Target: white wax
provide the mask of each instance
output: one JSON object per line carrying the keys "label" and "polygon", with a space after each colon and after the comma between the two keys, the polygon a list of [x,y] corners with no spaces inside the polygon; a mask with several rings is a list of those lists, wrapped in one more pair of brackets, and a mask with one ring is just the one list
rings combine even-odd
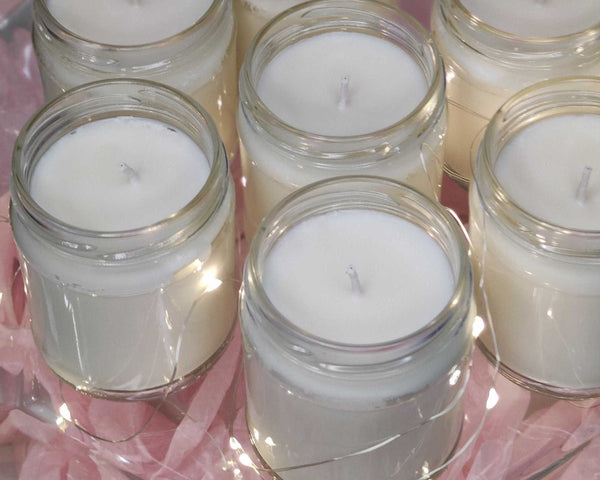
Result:
{"label": "white wax", "polygon": [[[237,34],[237,53],[238,71],[239,71],[250,43],[256,35],[266,23],[278,14],[289,8],[304,2],[304,0],[234,0],[238,31]],[[397,5],[397,0],[382,0],[386,3],[393,5]]]}
{"label": "white wax", "polygon": [[577,0],[576,4],[571,0],[503,0],[499,1],[481,0],[460,0],[463,5],[474,15],[489,25],[503,31],[525,37],[556,37],[579,32],[600,23],[600,3],[596,0]]}
{"label": "white wax", "polygon": [[[449,262],[441,247],[424,230],[408,221],[386,213],[363,210],[344,210],[310,218],[293,227],[280,238],[266,260],[263,282],[265,290],[272,303],[288,320],[309,333],[336,342],[356,344],[372,344],[392,341],[406,336],[422,328],[436,317],[450,300],[455,283]],[[360,291],[352,288],[352,282],[346,271],[350,265],[355,269],[361,286]]]}
{"label": "white wax", "polygon": [[[261,99],[272,112],[293,127],[317,134],[337,136],[349,136],[370,133],[390,126],[402,120],[424,99],[428,86],[422,70],[414,59],[400,47],[378,37],[354,32],[331,32],[304,39],[282,50],[265,68],[259,81],[257,90]],[[347,106],[340,109],[339,100],[342,79],[345,75],[350,79]]]}
{"label": "white wax", "polygon": [[189,28],[203,16],[212,4],[213,0],[140,0],[47,0],[48,8],[52,14],[65,28],[90,41],[107,44],[132,46],[155,42],[168,38]]}
{"label": "white wax", "polygon": [[61,138],[46,151],[37,164],[31,180],[31,194],[35,201],[49,213],[64,222],[80,228],[98,231],[120,231],[146,226],[167,218],[189,203],[199,192],[209,175],[210,166],[202,150],[186,134],[158,121],[136,117],[115,117],[85,124]]}
{"label": "white wax", "polygon": [[[512,139],[501,151],[495,167],[495,173],[500,183],[514,201],[526,211],[543,220],[562,227],[589,230],[600,230],[600,134],[600,115],[561,115],[542,120],[530,125]],[[578,188],[581,182],[583,172],[586,166],[593,168],[584,201],[578,201]]]}

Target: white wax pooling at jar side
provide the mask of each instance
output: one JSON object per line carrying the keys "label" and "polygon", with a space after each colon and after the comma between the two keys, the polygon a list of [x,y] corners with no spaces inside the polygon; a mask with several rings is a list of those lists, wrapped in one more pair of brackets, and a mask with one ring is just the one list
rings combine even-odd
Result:
{"label": "white wax pooling at jar side", "polygon": [[[529,126],[512,139],[501,151],[495,167],[495,172],[501,185],[519,206],[536,217],[561,227],[588,230],[600,230],[600,135],[600,115],[562,115],[543,120]],[[590,167],[592,171],[583,198],[579,198],[578,190],[583,178],[586,167]]]}
{"label": "white wax pooling at jar side", "polygon": [[[292,126],[313,133],[336,136],[348,136],[370,133],[389,127],[400,121],[419,105],[425,96],[428,88],[423,72],[414,59],[400,47],[380,38],[354,32],[332,32],[304,39],[286,48],[271,60],[262,74],[257,88],[260,98],[273,113]],[[347,98],[340,103],[344,80],[347,79]]]}
{"label": "white wax pooling at jar side", "polygon": [[600,23],[600,2],[596,0],[553,0],[504,0],[500,1],[480,0],[461,0],[462,4],[475,16],[489,25],[503,31],[525,37],[557,37],[579,32]]}
{"label": "white wax pooling at jar side", "polygon": [[[372,344],[393,341],[415,332],[433,320],[442,310],[451,298],[455,283],[449,262],[442,249],[425,231],[408,221],[385,213],[362,210],[345,210],[310,218],[295,226],[279,240],[267,258],[263,280],[265,290],[272,303],[288,320],[309,333],[334,342],[358,344]],[[352,280],[353,273],[347,271],[350,265],[356,274],[360,288]]]}
{"label": "white wax pooling at jar side", "polygon": [[192,200],[202,188],[210,172],[210,165],[202,150],[186,134],[158,121],[136,117],[115,117],[85,124],[61,138],[46,151],[36,166],[31,181],[31,194],[35,201],[49,213],[64,222],[83,229],[98,231],[121,231],[147,226],[171,216]]}
{"label": "white wax pooling at jar side", "polygon": [[53,16],[67,29],[88,40],[113,45],[138,45],[155,42],[171,37],[189,28],[205,14],[212,4],[213,0],[140,0],[48,0],[48,7]]}

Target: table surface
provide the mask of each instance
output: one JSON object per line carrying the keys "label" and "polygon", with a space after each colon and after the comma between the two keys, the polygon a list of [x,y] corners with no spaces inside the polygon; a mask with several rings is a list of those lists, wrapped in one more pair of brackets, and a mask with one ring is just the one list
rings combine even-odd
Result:
{"label": "table surface", "polygon": [[[250,445],[245,422],[243,378],[240,333],[235,331],[227,349],[216,365],[189,388],[154,402],[115,402],[90,398],[61,383],[40,358],[32,339],[26,301],[15,248],[8,222],[8,181],[12,146],[20,128],[43,103],[40,80],[27,23],[29,2],[17,0],[0,0],[0,480],[17,479],[239,479],[248,480],[273,478],[255,457]],[[465,415],[462,435],[453,458],[440,476],[443,480],[490,480],[539,479],[586,480],[600,479],[600,399],[576,402],[555,399],[530,392],[511,382],[498,373],[496,366],[476,350],[467,388],[464,394]],[[466,193],[445,177],[441,202],[454,209],[463,220],[467,219]],[[427,25],[431,0],[399,0],[399,5]],[[243,259],[245,248],[244,238],[238,239],[238,256]],[[239,162],[233,161],[232,174],[239,180]]]}

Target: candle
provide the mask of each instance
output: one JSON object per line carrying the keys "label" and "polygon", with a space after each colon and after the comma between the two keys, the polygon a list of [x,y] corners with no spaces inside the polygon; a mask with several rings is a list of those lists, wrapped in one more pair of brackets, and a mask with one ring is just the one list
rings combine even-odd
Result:
{"label": "candle", "polygon": [[62,379],[92,394],[130,398],[158,394],[165,385],[180,386],[211,364],[223,349],[235,319],[236,290],[234,281],[233,192],[220,139],[208,116],[176,91],[147,82],[115,80],[79,87],[47,106],[24,128],[16,144],[13,165],[11,225],[21,253],[35,340],[46,362]]}
{"label": "candle", "polygon": [[[234,5],[236,17],[238,23],[237,34],[237,53],[238,71],[240,70],[247,51],[250,44],[256,35],[268,21],[287,9],[305,2],[302,0],[234,0]],[[397,5],[397,0],[383,0],[383,2],[393,6]]]}
{"label": "candle", "polygon": [[437,0],[432,11],[431,26],[434,38],[445,61],[449,110],[448,132],[446,158],[447,169],[460,183],[467,185],[471,177],[471,159],[477,147],[477,138],[498,108],[511,96],[526,87],[547,79],[573,75],[600,75],[600,2],[587,0],[577,3],[577,9],[569,0],[510,0],[499,2],[476,0]]}
{"label": "candle", "polygon": [[[600,339],[598,316],[600,309],[600,174],[600,141],[597,133],[600,128],[600,81],[581,78],[541,84],[514,97],[498,113],[488,128],[475,170],[475,183],[470,195],[471,215],[470,225],[473,241],[475,265],[482,276],[491,318],[495,326],[500,357],[510,374],[535,388],[566,396],[585,396],[600,392],[600,355],[595,347]],[[494,350],[492,339],[487,334],[484,338],[487,349]]]}
{"label": "candle", "polygon": [[96,80],[118,77],[129,78],[143,78],[170,85],[190,95],[206,109],[216,123],[230,156],[237,151],[237,140],[234,119],[237,94],[235,67],[235,26],[231,3],[226,0],[178,0],[171,2],[156,0],[135,1],[131,0],[35,0],[33,38],[46,98],[51,99],[72,87]]}
{"label": "candle", "polygon": [[[399,10],[369,1],[330,1],[311,3],[289,11],[265,27],[260,40],[252,49],[241,73],[238,118],[245,186],[246,232],[251,237],[262,218],[277,202],[297,188],[324,178],[359,173],[376,175],[406,181],[432,197],[439,193],[445,122],[445,105],[442,66],[436,51],[426,32]],[[336,15],[329,15],[334,7]],[[354,27],[359,21],[361,29]]]}
{"label": "candle", "polygon": [[472,335],[471,274],[465,245],[458,226],[443,209],[411,189],[388,180],[365,177],[330,179],[301,189],[282,202],[269,214],[253,241],[245,271],[241,301],[241,320],[245,343],[248,427],[255,447],[267,465],[283,480],[314,478],[355,480],[369,478],[417,478],[436,471],[451,454],[459,434],[462,420],[460,393],[466,382]]}

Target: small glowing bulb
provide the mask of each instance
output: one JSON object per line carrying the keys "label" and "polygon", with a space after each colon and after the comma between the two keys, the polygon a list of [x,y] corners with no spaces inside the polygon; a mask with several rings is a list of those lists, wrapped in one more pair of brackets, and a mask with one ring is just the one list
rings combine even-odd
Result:
{"label": "small glowing bulb", "polygon": [[242,453],[238,458],[241,464],[248,467],[252,467],[253,465],[253,463],[248,454],[244,453]]}
{"label": "small glowing bulb", "polygon": [[460,379],[461,374],[461,370],[460,369],[456,369],[452,374],[449,381],[450,385],[453,386],[457,384],[459,379]]}
{"label": "small glowing bulb", "polygon": [[474,338],[478,338],[484,330],[485,328],[485,323],[483,319],[479,316],[476,316],[474,320],[472,333]]}
{"label": "small glowing bulb", "polygon": [[232,450],[236,450],[241,449],[241,445],[239,441],[234,437],[230,437],[229,443]]}
{"label": "small glowing bulb", "polygon": [[270,436],[265,439],[265,444],[267,444],[269,446],[274,447],[276,445],[272,438]]}
{"label": "small glowing bulb", "polygon": [[209,271],[203,274],[201,281],[201,286],[204,288],[206,292],[210,292],[217,289],[222,285],[222,281],[216,277],[214,272]]}
{"label": "small glowing bulb", "polygon": [[489,392],[489,395],[487,400],[486,407],[489,410],[493,409],[497,404],[499,400],[499,396],[496,390],[492,387]]}
{"label": "small glowing bulb", "polygon": [[70,422],[71,420],[71,415],[68,407],[64,402],[59,408],[59,412],[62,418],[66,419],[65,420]]}

